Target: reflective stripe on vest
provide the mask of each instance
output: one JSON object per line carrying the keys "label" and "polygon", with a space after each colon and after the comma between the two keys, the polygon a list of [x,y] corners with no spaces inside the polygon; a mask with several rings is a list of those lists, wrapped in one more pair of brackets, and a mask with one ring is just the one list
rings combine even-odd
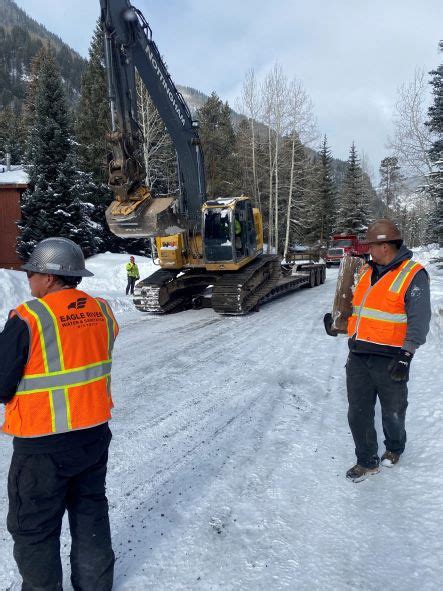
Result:
{"label": "reflective stripe on vest", "polygon": [[389,288],[389,292],[390,291],[394,293],[399,293],[402,287],[408,276],[418,264],[410,259],[404,266]]}
{"label": "reflective stripe on vest", "polygon": [[[108,356],[111,360],[114,342],[116,337],[114,327],[114,323],[112,318],[107,307],[106,303],[98,299],[97,298],[97,302],[103,314],[106,319],[108,338]],[[109,399],[111,399],[111,376],[110,371],[106,376],[106,385]]]}
{"label": "reflective stripe on vest", "polygon": [[62,371],[64,368],[63,354],[60,342],[60,338],[57,323],[51,310],[43,300],[36,299],[23,304],[27,310],[36,320],[39,330],[40,343],[43,354],[44,363],[46,372],[53,372]]}
{"label": "reflective stripe on vest", "polygon": [[[46,373],[63,371],[64,367],[63,353],[60,342],[60,337],[57,324],[51,311],[47,305],[41,300],[36,299],[23,305],[27,310],[36,320],[39,330],[39,336]],[[49,390],[49,401],[51,412],[52,432],[65,432],[72,429],[69,405],[67,399],[67,393],[65,389],[56,387]],[[24,380],[23,378],[19,384],[18,389],[22,387]]]}
{"label": "reflective stripe on vest", "polygon": [[68,370],[52,373],[42,376],[29,376],[22,378],[17,389],[16,394],[21,395],[39,391],[53,390],[59,388],[66,388],[84,385],[105,377],[110,374],[112,362],[109,360],[78,369]]}
{"label": "reflective stripe on vest", "polygon": [[407,314],[393,314],[370,308],[354,306],[353,309],[353,315],[366,318],[372,318],[377,320],[396,323],[401,324],[407,322]]}
{"label": "reflective stripe on vest", "polygon": [[113,346],[115,339],[115,333],[113,320],[107,308],[107,306],[102,300],[96,299],[97,302],[106,320],[108,335],[108,358],[111,359]]}
{"label": "reflective stripe on vest", "polygon": [[27,375],[22,378],[17,388],[16,395],[23,396],[48,391],[52,428],[52,433],[62,433],[72,430],[68,388],[85,385],[106,378],[108,392],[110,392],[111,355],[115,337],[114,322],[104,302],[96,300],[105,318],[108,337],[108,360],[73,369],[65,370],[62,347],[56,318],[47,304],[42,300],[36,299],[22,305],[34,318],[37,324],[45,371],[45,374],[33,375]]}

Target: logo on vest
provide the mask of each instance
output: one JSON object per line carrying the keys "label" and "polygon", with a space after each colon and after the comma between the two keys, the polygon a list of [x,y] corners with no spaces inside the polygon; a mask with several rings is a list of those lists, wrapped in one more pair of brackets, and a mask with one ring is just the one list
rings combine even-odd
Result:
{"label": "logo on vest", "polygon": [[106,322],[101,310],[94,311],[88,310],[84,310],[87,306],[87,298],[81,297],[76,300],[68,304],[67,309],[73,311],[59,317],[60,322],[63,327],[80,327],[96,325],[99,323]]}
{"label": "logo on vest", "polygon": [[87,298],[78,298],[77,300],[72,302],[68,305],[68,309],[81,309],[86,307]]}

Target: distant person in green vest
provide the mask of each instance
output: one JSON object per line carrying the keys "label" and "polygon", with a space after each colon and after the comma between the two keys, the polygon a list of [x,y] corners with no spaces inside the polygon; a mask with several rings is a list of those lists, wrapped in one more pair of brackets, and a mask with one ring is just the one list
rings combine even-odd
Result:
{"label": "distant person in green vest", "polygon": [[140,277],[138,267],[135,261],[134,255],[130,257],[130,262],[126,264],[127,278],[128,280],[126,290],[126,295],[130,294],[133,295],[134,293],[134,287],[135,283]]}

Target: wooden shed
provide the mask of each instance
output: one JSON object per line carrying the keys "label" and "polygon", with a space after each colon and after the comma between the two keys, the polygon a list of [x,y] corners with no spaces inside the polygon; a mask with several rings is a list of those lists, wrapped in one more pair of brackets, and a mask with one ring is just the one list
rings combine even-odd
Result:
{"label": "wooden shed", "polygon": [[17,224],[21,217],[20,202],[21,195],[26,189],[28,185],[28,177],[21,167],[13,167],[9,170],[4,167],[0,166],[0,268],[15,269],[19,269],[21,262],[15,250],[16,245],[16,241],[19,231]]}

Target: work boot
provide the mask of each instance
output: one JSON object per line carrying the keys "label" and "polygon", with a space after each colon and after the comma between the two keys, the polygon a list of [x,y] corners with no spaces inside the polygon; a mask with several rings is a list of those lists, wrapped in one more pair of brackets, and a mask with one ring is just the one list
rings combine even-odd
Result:
{"label": "work boot", "polygon": [[378,466],[368,468],[363,466],[359,464],[357,464],[347,471],[346,476],[347,479],[355,483],[361,482],[370,476],[379,473],[380,470]]}
{"label": "work boot", "polygon": [[398,454],[394,452],[386,450],[382,456],[381,459],[381,464],[386,467],[392,468],[395,464],[397,464],[400,458],[400,454]]}

